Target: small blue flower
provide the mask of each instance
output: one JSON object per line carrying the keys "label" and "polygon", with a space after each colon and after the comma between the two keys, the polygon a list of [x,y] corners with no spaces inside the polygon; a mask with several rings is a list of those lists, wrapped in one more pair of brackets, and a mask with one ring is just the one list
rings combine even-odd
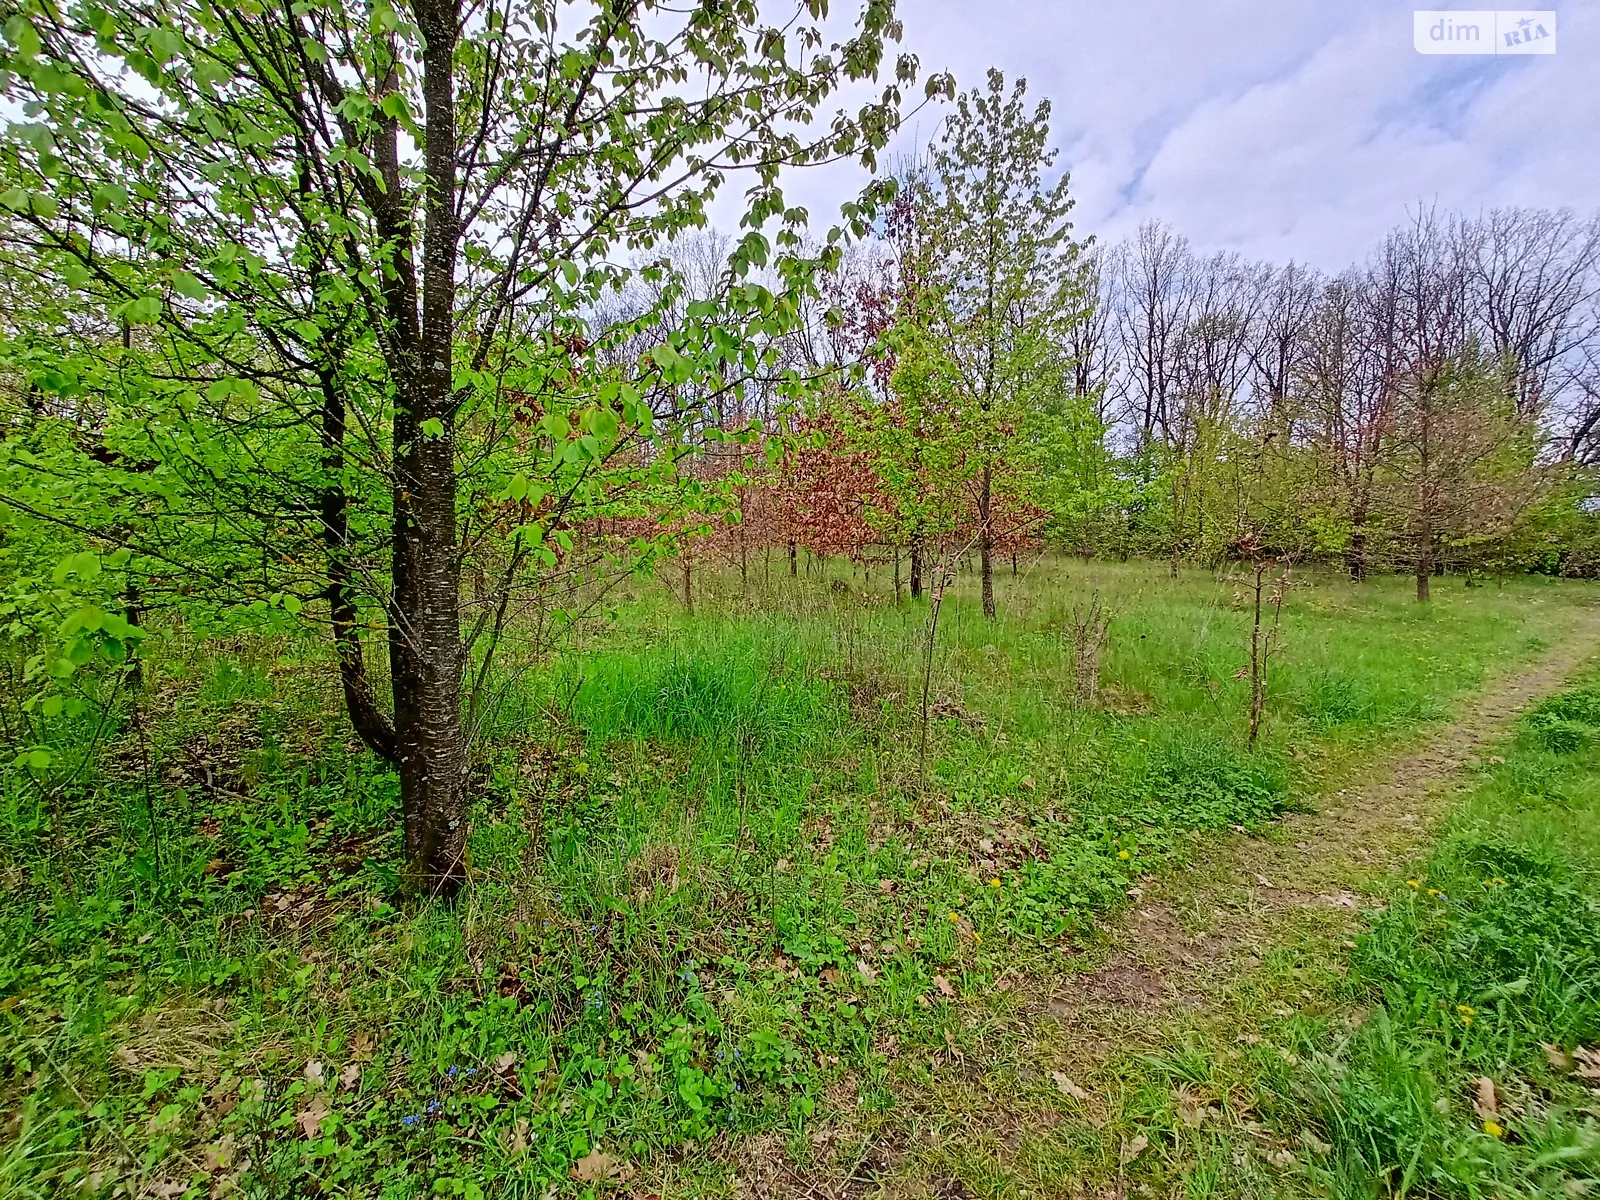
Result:
{"label": "small blue flower", "polygon": [[401,1117],[401,1124],[409,1127],[418,1124],[422,1119],[421,1115],[415,1114]]}
{"label": "small blue flower", "polygon": [[478,1068],[474,1067],[470,1067],[465,1070],[464,1075],[465,1078],[471,1078],[477,1073]]}
{"label": "small blue flower", "polygon": [[426,1107],[426,1113],[431,1116],[437,1114],[441,1109],[441,1103],[437,1100],[431,1100]]}
{"label": "small blue flower", "polygon": [[459,1068],[453,1064],[446,1071],[447,1078],[453,1080],[456,1078]]}

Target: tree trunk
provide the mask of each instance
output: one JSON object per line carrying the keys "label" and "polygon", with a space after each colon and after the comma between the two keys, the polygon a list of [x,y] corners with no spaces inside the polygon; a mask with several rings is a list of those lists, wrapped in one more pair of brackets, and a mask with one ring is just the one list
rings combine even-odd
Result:
{"label": "tree trunk", "polygon": [[[453,74],[459,19],[452,3],[419,1],[414,10],[426,43],[422,64],[426,125],[423,258],[420,328],[398,329],[389,355],[399,396],[393,430],[395,451],[393,595],[389,642],[406,857],[406,888],[414,895],[452,895],[465,879],[467,753],[461,711],[460,557],[457,539],[453,361],[457,249],[457,146]],[[392,141],[384,150],[385,166],[397,171],[397,154]],[[410,273],[403,248],[395,248],[400,268]],[[409,293],[415,277],[395,282]]]}
{"label": "tree trunk", "polygon": [[909,593],[912,600],[921,599],[923,594],[923,557],[922,546],[920,538],[915,538],[912,542],[910,550],[909,579]]}
{"label": "tree trunk", "polygon": [[692,567],[689,553],[685,552],[679,556],[682,577],[683,599],[685,610],[689,614],[693,615]]}
{"label": "tree trunk", "polygon": [[789,572],[792,578],[798,578],[798,567],[797,544],[794,540],[788,542],[787,548],[789,567]]}
{"label": "tree trunk", "polygon": [[1432,534],[1424,533],[1418,540],[1416,570],[1416,598],[1419,603],[1429,602],[1431,595],[1430,589],[1433,570],[1432,553]]}
{"label": "tree trunk", "polygon": [[993,580],[991,512],[992,514],[992,478],[990,466],[986,462],[982,474],[979,498],[979,515],[980,527],[979,536],[982,604],[985,617],[993,621],[996,615]]}
{"label": "tree trunk", "polygon": [[1364,582],[1367,574],[1367,558],[1368,538],[1366,526],[1367,516],[1365,508],[1358,508],[1352,515],[1353,532],[1347,556],[1347,569],[1352,582]]}
{"label": "tree trunk", "polygon": [[346,409],[333,367],[322,371],[323,407],[321,417],[322,465],[327,478],[320,496],[320,517],[327,558],[326,598],[329,604],[331,626],[346,709],[356,734],[369,749],[391,762],[397,759],[396,735],[392,726],[377,704],[366,670],[348,552],[348,500],[340,480],[343,470]]}

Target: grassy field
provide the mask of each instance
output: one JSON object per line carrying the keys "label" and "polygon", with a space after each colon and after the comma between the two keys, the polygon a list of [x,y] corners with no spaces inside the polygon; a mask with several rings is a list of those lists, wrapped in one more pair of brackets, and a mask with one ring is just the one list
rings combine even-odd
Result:
{"label": "grassy field", "polygon": [[[613,1188],[639,1195],[759,1195],[807,1178],[871,1178],[883,1131],[924,1126],[933,1105],[958,1127],[984,1125],[982,1081],[988,1022],[1022,986],[1094,969],[1112,916],[1145,881],[1201,865],[1218,835],[1257,830],[1432,721],[1490,677],[1557,641],[1593,587],[1532,578],[1472,590],[1443,580],[1430,607],[1413,605],[1405,581],[1296,577],[1283,607],[1263,738],[1246,747],[1250,610],[1242,581],[1159,566],[1050,560],[1000,583],[1001,620],[984,622],[967,576],[944,608],[932,665],[928,754],[919,754],[927,606],[892,603],[884,570],[705,578],[691,616],[655,580],[639,579],[564,653],[515,679],[491,722],[470,843],[473,883],[452,907],[397,902],[396,781],[350,743],[318,643],[157,644],[138,713],[127,712],[75,787],[56,797],[8,783],[0,825],[1,1194],[536,1196]],[[1364,938],[1347,970],[1330,958],[1315,987],[1387,1015],[1335,1036],[1328,1016],[1289,1016],[1302,1065],[1317,1052],[1343,1067],[1250,1076],[1259,1054],[1230,1065],[1240,1088],[1285,1089],[1284,1116],[1330,1147],[1323,1174],[1272,1183],[1353,1193],[1384,1173],[1464,1196],[1570,1184],[1581,1117],[1550,1115],[1532,1164],[1533,1124],[1516,1115],[1502,1138],[1433,1107],[1427,1082],[1508,1063],[1537,1072],[1540,1039],[1575,1047],[1592,1034],[1594,992],[1561,1001],[1563,980],[1591,979],[1596,845],[1590,711],[1577,699],[1530,723],[1418,880]],[[1046,1073],[1024,1082],[1065,1121],[1023,1173],[947,1149],[926,1160],[967,1195],[1061,1194],[1103,1179],[1218,1196],[1251,1188],[1221,1134],[1198,1155],[1122,1170],[1130,1136],[1156,1137],[1175,1111],[1161,1065],[1141,1064],[1130,1097],[1149,1092],[1149,1121],[1120,1108],[1115,1132],[1073,1119],[1080,1103]],[[1095,595],[1113,613],[1098,709],[1074,708],[1070,618]],[[1539,935],[1489,949],[1497,906],[1523,904]],[[1441,930],[1428,888],[1471,899],[1484,920]],[[1506,1025],[1482,989],[1509,988],[1538,1014]],[[1473,893],[1492,843],[1498,892]],[[1206,1071],[1203,1048],[1170,1070]]]}

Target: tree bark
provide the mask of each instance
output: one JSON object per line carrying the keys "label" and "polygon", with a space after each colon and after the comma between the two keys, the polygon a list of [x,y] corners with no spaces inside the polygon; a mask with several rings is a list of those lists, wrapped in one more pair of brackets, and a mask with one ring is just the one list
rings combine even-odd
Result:
{"label": "tree bark", "polygon": [[1352,514],[1353,531],[1349,549],[1347,553],[1347,569],[1352,582],[1364,582],[1368,570],[1367,558],[1368,542],[1367,527],[1367,513],[1364,506],[1360,506]]}
{"label": "tree bark", "polygon": [[791,539],[788,544],[787,548],[789,567],[789,572],[792,578],[798,578],[798,564],[797,543]]}
{"label": "tree bark", "polygon": [[921,599],[923,594],[923,553],[921,540],[920,537],[913,539],[910,549],[909,580],[909,592],[911,599],[916,600]]}
{"label": "tree bark", "polygon": [[344,442],[347,411],[334,368],[328,365],[320,372],[323,401],[320,436],[323,448],[323,466],[327,480],[320,494],[320,516],[327,557],[327,577],[325,590],[345,706],[355,732],[368,749],[392,762],[398,758],[394,728],[377,704],[366,670],[348,548],[348,498],[340,480],[344,465]]}
{"label": "tree bark", "polygon": [[[467,757],[461,710],[460,556],[457,538],[454,403],[452,372],[458,241],[455,210],[458,154],[453,73],[460,14],[449,0],[416,3],[414,11],[426,44],[422,64],[426,130],[421,320],[415,340],[399,332],[392,352],[398,404],[393,429],[396,471],[394,491],[393,610],[390,620],[390,654],[406,857],[406,890],[415,895],[452,895],[465,880]],[[385,154],[397,166],[398,152],[390,145]]]}
{"label": "tree bark", "polygon": [[986,462],[982,473],[979,498],[979,529],[981,586],[983,610],[986,619],[994,620],[996,614],[993,581],[992,542],[992,468]]}

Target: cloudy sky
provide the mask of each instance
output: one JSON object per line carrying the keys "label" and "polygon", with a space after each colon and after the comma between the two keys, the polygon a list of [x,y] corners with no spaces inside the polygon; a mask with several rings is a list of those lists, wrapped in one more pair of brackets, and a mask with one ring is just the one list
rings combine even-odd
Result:
{"label": "cloudy sky", "polygon": [[[1553,56],[1422,56],[1412,48],[1412,5],[1374,0],[901,0],[906,48],[918,52],[925,70],[951,69],[963,89],[980,84],[989,65],[1028,79],[1031,93],[1052,98],[1054,136],[1073,181],[1079,230],[1115,240],[1152,216],[1165,220],[1203,249],[1232,248],[1260,257],[1300,259],[1333,270],[1363,256],[1384,230],[1420,203],[1472,210],[1503,204],[1570,206],[1587,213],[1600,206],[1600,0],[1574,0],[1557,8],[1559,52]],[[839,174],[791,181],[792,197],[831,213],[851,181]],[[939,118],[926,112],[906,138],[928,139]]]}

